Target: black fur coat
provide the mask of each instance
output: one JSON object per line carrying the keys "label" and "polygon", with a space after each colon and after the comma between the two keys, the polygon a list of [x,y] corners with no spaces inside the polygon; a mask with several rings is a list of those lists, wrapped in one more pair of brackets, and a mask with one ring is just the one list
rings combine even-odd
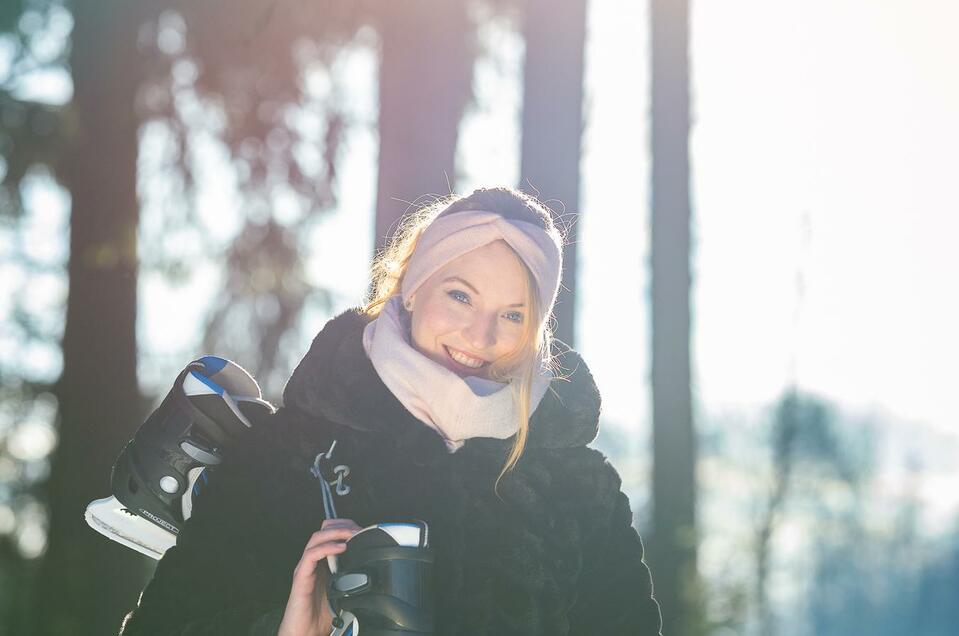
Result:
{"label": "black fur coat", "polygon": [[517,466],[500,481],[497,497],[492,487],[510,449],[510,440],[476,438],[451,455],[438,435],[407,412],[380,380],[362,348],[361,337],[367,318],[350,310],[327,323],[286,385],[283,408],[263,422],[211,475],[177,541],[160,562],[136,609],[125,620],[123,635],[275,634],[289,594],[292,574],[308,538],[323,522],[320,486],[309,470],[315,455],[336,443],[332,459],[350,468],[344,480],[351,492],[336,498],[337,513],[364,526],[380,521],[416,518],[427,520],[434,549],[438,636],[659,635],[660,617],[643,551],[619,477],[601,453],[586,446],[597,434],[600,398],[586,365],[574,351],[564,349],[559,360],[568,379],[556,380],[533,415],[527,447]]}

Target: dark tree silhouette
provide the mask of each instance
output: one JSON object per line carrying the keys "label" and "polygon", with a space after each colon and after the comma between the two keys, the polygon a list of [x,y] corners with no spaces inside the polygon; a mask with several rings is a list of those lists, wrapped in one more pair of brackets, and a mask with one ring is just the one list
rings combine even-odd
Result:
{"label": "dark tree silhouette", "polygon": [[651,4],[652,106],[652,203],[651,238],[653,458],[653,529],[650,553],[656,595],[661,604],[664,634],[683,636],[695,633],[699,625],[696,518],[696,443],[690,389],[690,250],[689,137],[688,4],[687,0],[654,0]]}
{"label": "dark tree silhouette", "polygon": [[[811,536],[814,573],[809,593],[809,612],[813,621],[832,614],[837,606],[845,607],[834,616],[841,621],[851,617],[858,628],[849,627],[836,631],[818,624],[813,630],[815,634],[840,633],[923,633],[908,628],[913,618],[901,613],[894,628],[883,631],[874,626],[865,627],[864,614],[885,614],[872,608],[867,613],[862,605],[866,597],[883,598],[875,589],[863,590],[863,570],[871,560],[863,557],[850,544],[869,545],[872,550],[883,542],[877,537],[869,537],[862,516],[864,492],[872,472],[875,454],[873,443],[875,432],[861,422],[844,423],[833,406],[822,399],[791,387],[777,400],[769,428],[772,473],[768,491],[763,498],[755,536],[756,573],[754,581],[759,634],[770,635],[783,631],[769,596],[768,582],[775,556],[774,541],[779,524],[800,510],[800,517],[815,514],[817,526],[824,529],[821,535]],[[895,592],[900,607],[887,613],[898,614],[904,602],[911,602],[910,587],[905,579],[897,577]],[[826,503],[824,493],[842,491],[849,493],[848,502],[837,506]],[[911,561],[893,550],[878,550],[889,563]],[[848,580],[860,590],[851,594],[843,588]],[[837,549],[837,538],[848,543]],[[889,624],[887,615],[882,622]],[[845,595],[849,602],[840,599]]]}
{"label": "dark tree silhouette", "polygon": [[405,2],[382,2],[375,18],[382,44],[379,84],[379,158],[374,246],[378,249],[382,247],[405,211],[422,196],[449,194],[455,177],[455,156],[460,120],[471,97],[472,71],[475,54],[475,32],[469,19],[465,2],[439,2],[427,0],[410,0]]}
{"label": "dark tree silhouette", "polygon": [[136,195],[137,121],[134,104],[139,83],[137,33],[145,10],[142,2],[81,2],[73,6],[74,24],[70,62],[74,87],[73,111],[77,130],[62,164],[61,177],[72,194],[68,303],[63,341],[63,371],[55,389],[59,402],[60,437],[48,486],[51,511],[48,548],[35,590],[36,633],[45,635],[106,634],[116,632],[124,611],[134,603],[145,576],[144,558],[119,547],[87,528],[82,515],[87,503],[109,492],[110,469],[120,446],[132,435],[143,415],[136,370],[137,199]]}
{"label": "dark tree silhouette", "polygon": [[524,67],[524,95],[522,121],[521,188],[544,199],[556,212],[562,214],[569,244],[565,248],[562,284],[555,308],[556,336],[573,346],[575,339],[575,287],[577,267],[577,228],[570,220],[580,207],[580,171],[583,119],[583,81],[586,20],[586,0],[572,0],[558,3],[545,0],[526,0],[523,4],[523,30],[526,47]]}
{"label": "dark tree silhouette", "polygon": [[761,634],[772,635],[777,632],[775,616],[769,601],[767,585],[772,552],[771,545],[777,526],[784,516],[789,496],[801,471],[817,476],[821,485],[826,476],[839,478],[846,484],[855,484],[858,479],[858,470],[853,460],[856,454],[843,446],[836,430],[836,417],[832,408],[824,402],[811,396],[801,394],[794,388],[786,392],[777,403],[771,429],[772,469],[772,482],[756,532],[756,575],[755,579],[757,610]]}
{"label": "dark tree silhouette", "polygon": [[[9,302],[8,314],[3,317],[5,340],[16,339],[18,347],[0,363],[0,462],[4,468],[0,484],[0,511],[13,513],[14,527],[26,525],[39,502],[39,486],[46,478],[47,458],[24,458],[15,451],[13,439],[18,430],[41,412],[49,418],[50,394],[55,377],[44,370],[31,370],[21,354],[36,346],[49,350],[59,345],[61,335],[58,317],[34,306],[36,277],[66,276],[59,257],[39,257],[30,253],[23,231],[28,232],[21,188],[28,173],[41,167],[48,174],[55,174],[64,148],[70,118],[63,115],[69,110],[61,104],[34,101],[19,91],[34,72],[63,72],[68,54],[66,46],[33,47],[34,40],[52,37],[65,26],[65,12],[57,0],[11,0],[0,4],[0,33],[8,46],[3,56],[7,65],[0,77],[0,217],[4,243],[16,246],[2,254],[0,265],[5,271],[22,271],[25,275],[17,281]],[[24,553],[13,526],[0,533],[0,634],[26,634],[29,627],[31,587],[40,560]]]}

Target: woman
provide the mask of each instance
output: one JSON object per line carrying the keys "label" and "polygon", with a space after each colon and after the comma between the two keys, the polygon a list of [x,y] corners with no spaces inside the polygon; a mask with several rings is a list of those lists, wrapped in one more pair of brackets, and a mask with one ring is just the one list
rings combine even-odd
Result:
{"label": "woman", "polygon": [[[174,546],[168,551],[124,626],[123,634],[329,634],[331,618],[326,595],[326,558],[344,551],[344,542],[362,527],[384,521],[415,518],[427,521],[433,550],[437,634],[658,635],[660,618],[643,552],[618,475],[600,452],[586,447],[598,431],[599,395],[588,369],[576,353],[550,337],[548,321],[560,282],[561,240],[548,211],[534,199],[511,189],[493,188],[431,206],[412,216],[374,264],[370,303],[332,319],[317,336],[285,387],[284,405],[216,470]],[[318,484],[310,472],[315,457],[331,448],[339,469],[335,503],[341,519],[325,520]]]}

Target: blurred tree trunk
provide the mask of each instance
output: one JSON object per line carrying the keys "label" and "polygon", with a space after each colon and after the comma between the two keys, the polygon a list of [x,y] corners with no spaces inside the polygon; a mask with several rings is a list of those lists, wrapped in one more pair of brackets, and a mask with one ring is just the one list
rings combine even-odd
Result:
{"label": "blurred tree trunk", "polygon": [[47,488],[51,513],[47,550],[34,593],[36,633],[46,636],[117,633],[124,613],[134,605],[147,573],[145,559],[97,534],[83,522],[87,502],[110,495],[110,467],[125,441],[130,438],[143,417],[137,381],[136,314],[138,200],[136,195],[137,123],[134,105],[139,80],[137,38],[143,3],[130,0],[75,2],[71,60],[74,91],[75,138],[61,166],[60,177],[70,190],[72,201],[67,312],[62,345],[64,367],[56,389],[60,405],[59,442]]}
{"label": "blurred tree trunk", "polygon": [[[526,45],[524,68],[524,95],[522,121],[521,188],[545,201],[559,214],[578,213],[580,204],[580,163],[581,155],[584,52],[587,14],[586,0],[572,0],[558,3],[547,0],[526,0],[524,4],[523,32]],[[565,249],[562,285],[554,311],[557,325],[556,336],[570,345],[575,345],[575,296],[577,264],[577,229],[570,216],[563,219],[568,225],[568,243]]]}
{"label": "blurred tree trunk", "polygon": [[690,254],[689,127],[688,0],[653,0],[651,7],[652,101],[652,206],[651,229],[652,312],[653,484],[653,528],[650,555],[656,595],[660,602],[664,620],[663,633],[672,636],[686,636],[699,632],[699,589],[697,573],[696,498],[696,444],[691,401],[690,374]]}
{"label": "blurred tree trunk", "polygon": [[467,3],[458,1],[409,0],[405,2],[387,2],[380,5],[376,18],[382,44],[380,63],[379,100],[379,156],[374,246],[378,249],[383,246],[398,220],[413,202],[426,195],[448,195],[455,180],[455,156],[459,125],[471,93],[475,35],[467,13]]}

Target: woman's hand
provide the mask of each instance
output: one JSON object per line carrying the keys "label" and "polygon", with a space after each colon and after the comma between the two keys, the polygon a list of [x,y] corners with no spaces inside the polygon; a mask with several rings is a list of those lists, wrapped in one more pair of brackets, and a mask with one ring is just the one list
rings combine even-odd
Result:
{"label": "woman's hand", "polygon": [[362,528],[350,519],[333,519],[324,521],[320,530],[312,534],[294,571],[291,592],[277,636],[328,636],[332,630],[332,616],[327,598],[328,567],[321,563],[327,556],[341,554],[345,549],[345,542]]}

